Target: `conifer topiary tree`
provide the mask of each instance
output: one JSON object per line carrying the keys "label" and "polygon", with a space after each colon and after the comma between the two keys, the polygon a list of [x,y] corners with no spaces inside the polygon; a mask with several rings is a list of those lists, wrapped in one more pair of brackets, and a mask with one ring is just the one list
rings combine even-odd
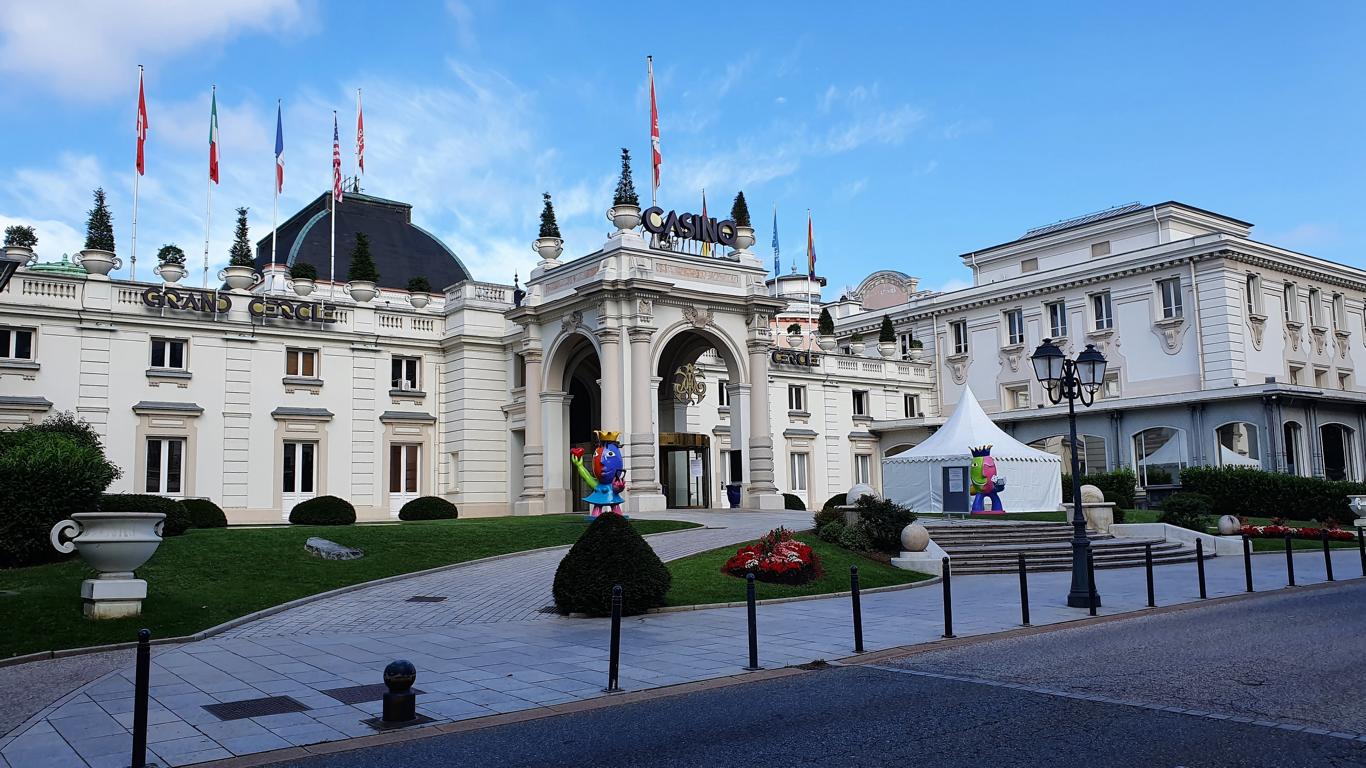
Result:
{"label": "conifer topiary tree", "polygon": [[828,309],[829,308],[822,308],[818,321],[818,331],[821,336],[832,336],[835,332],[835,327],[833,319]]}
{"label": "conifer topiary tree", "polygon": [[348,274],[348,281],[365,281],[378,283],[379,275],[376,265],[371,254],[367,235],[359,231],[356,235],[356,243],[351,253]]}
{"label": "conifer topiary tree", "polygon": [[639,207],[639,199],[634,187],[631,171],[629,149],[621,148],[621,170],[618,183],[613,198],[613,206],[629,205]]}
{"label": "conifer topiary tree", "polygon": [[427,277],[422,275],[411,277],[407,284],[407,290],[412,293],[428,293],[432,292],[432,287]]}
{"label": "conifer topiary tree", "polygon": [[303,262],[297,262],[289,267],[291,277],[295,280],[317,280],[317,270],[315,266],[309,263]]}
{"label": "conifer topiary tree", "polygon": [[544,207],[542,212],[539,233],[539,238],[551,238],[562,239],[555,216],[550,194],[547,191],[543,196]]}
{"label": "conifer topiary tree", "polygon": [[623,587],[623,615],[636,615],[663,604],[671,582],[671,574],[655,552],[627,520],[619,514],[605,512],[594,521],[561,561],[553,581],[553,596],[558,609],[562,614],[579,613],[600,616],[610,614],[613,585]]}
{"label": "conifer topiary tree", "polygon": [[731,210],[731,218],[737,226],[751,227],[750,215],[744,195],[742,190],[735,197]]}
{"label": "conifer topiary tree", "polygon": [[237,216],[234,239],[229,254],[229,265],[234,266],[242,266],[249,267],[253,266],[253,260],[249,238],[247,216],[248,208],[239,206],[236,210]]}
{"label": "conifer topiary tree", "polygon": [[879,342],[896,342],[896,335],[894,327],[888,315],[884,314],[879,332]]}
{"label": "conifer topiary tree", "polygon": [[186,261],[186,256],[183,250],[174,244],[165,244],[158,250],[157,257],[159,262],[163,264],[170,264],[183,266]]}
{"label": "conifer topiary tree", "polygon": [[88,213],[87,230],[84,248],[94,250],[102,250],[111,252],[115,251],[115,239],[112,224],[112,218],[106,202],[106,195],[101,186],[93,191],[94,207]]}
{"label": "conifer topiary tree", "polygon": [[5,229],[4,236],[4,246],[9,247],[18,247],[33,248],[37,243],[38,239],[35,231],[33,227],[25,225],[11,225]]}

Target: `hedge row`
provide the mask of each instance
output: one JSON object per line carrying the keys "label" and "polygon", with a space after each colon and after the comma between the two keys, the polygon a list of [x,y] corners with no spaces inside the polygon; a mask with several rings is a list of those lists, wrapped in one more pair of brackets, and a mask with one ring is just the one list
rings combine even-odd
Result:
{"label": "hedge row", "polygon": [[1356,516],[1347,507],[1347,496],[1366,494],[1366,484],[1297,476],[1243,467],[1187,467],[1181,471],[1182,491],[1202,494],[1211,500],[1213,515],[1273,517],[1330,522],[1349,526]]}
{"label": "hedge row", "polygon": [[63,557],[50,545],[49,536],[50,528],[74,512],[96,510],[101,494],[120,474],[119,469],[102,455],[97,438],[62,423],[50,432],[34,427],[0,434],[0,568],[33,565],[57,560]]}
{"label": "hedge row", "polygon": [[[1118,509],[1133,509],[1135,503],[1136,475],[1131,469],[1122,468],[1114,471],[1082,475],[1081,484],[1089,484],[1097,487],[1104,493],[1106,502],[1114,502]],[[1061,477],[1063,503],[1072,503],[1072,476],[1065,472]]]}

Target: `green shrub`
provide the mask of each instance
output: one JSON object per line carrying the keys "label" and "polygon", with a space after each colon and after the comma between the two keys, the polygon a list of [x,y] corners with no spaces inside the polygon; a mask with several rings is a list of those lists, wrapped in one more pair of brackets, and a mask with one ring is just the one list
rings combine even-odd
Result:
{"label": "green shrub", "polygon": [[163,526],[162,537],[179,536],[191,527],[191,518],[186,508],[174,500],[154,494],[104,494],[100,500],[100,511],[111,512],[161,513],[166,515]]}
{"label": "green shrub", "polygon": [[1347,506],[1347,496],[1366,494],[1366,484],[1276,473],[1248,467],[1187,467],[1181,471],[1182,490],[1204,494],[1212,500],[1212,515],[1272,517],[1321,521],[1350,525],[1356,517]]}
{"label": "green shrub", "polygon": [[820,335],[827,336],[833,336],[835,333],[835,326],[833,318],[827,308],[822,308],[818,321],[818,331]]}
{"label": "green shrub", "polygon": [[297,262],[289,266],[289,271],[292,279],[299,280],[317,280],[317,268],[312,264],[304,262]]}
{"label": "green shrub", "polygon": [[108,207],[104,190],[100,187],[93,191],[94,208],[89,211],[87,223],[87,230],[84,248],[89,249],[95,249],[113,252],[116,246],[112,223],[112,217]]}
{"label": "green shrub", "polygon": [[380,276],[370,250],[368,236],[363,232],[356,232],[356,242],[350,254],[347,279],[351,281],[365,281],[378,283]]}
{"label": "green shrub", "polygon": [[663,604],[671,582],[671,574],[655,552],[627,520],[619,514],[602,514],[593,522],[561,561],[555,574],[552,591],[556,606],[561,613],[584,613],[597,616],[610,614],[613,585],[623,587],[623,615],[636,615]]}
{"label": "green shrub", "polygon": [[541,214],[541,218],[539,231],[539,238],[561,238],[561,234],[556,219],[550,194],[547,192],[543,194],[543,210]]}
{"label": "green shrub", "polygon": [[1201,532],[1207,532],[1213,506],[1210,498],[1202,494],[1187,492],[1179,492],[1173,494],[1163,501],[1159,522]]}
{"label": "green shrub", "polygon": [[[1136,477],[1132,469],[1122,468],[1113,471],[1082,475],[1081,484],[1095,485],[1104,493],[1106,501],[1115,503],[1118,509],[1129,509],[1135,507]],[[1072,476],[1065,472],[1061,477],[1063,502],[1071,504],[1072,500]]]}
{"label": "green shrub", "polygon": [[751,227],[751,223],[749,210],[744,196],[743,191],[739,191],[734,200],[731,211],[731,218],[737,226]]}
{"label": "green shrub", "polygon": [[874,547],[868,536],[857,526],[849,526],[843,528],[838,537],[838,544],[846,549],[862,552],[872,550]]}
{"label": "green shrub", "polygon": [[904,528],[917,518],[911,510],[888,499],[879,499],[866,495],[861,497],[856,504],[858,511],[857,529],[867,540],[872,548],[882,552],[897,553],[901,551],[901,534]]}
{"label": "green shrub", "polygon": [[61,434],[66,435],[93,448],[98,451],[102,451],[101,438],[92,425],[69,411],[58,411],[48,416],[43,422],[36,424],[27,424],[15,430],[13,434],[27,434],[32,433]]}
{"label": "green shrub", "polygon": [[424,276],[421,275],[410,278],[407,284],[407,290],[411,293],[432,293],[432,288],[430,281]]}
{"label": "green shrub", "polygon": [[830,507],[824,507],[813,514],[813,528],[818,531],[831,522],[844,522],[844,516],[843,511]]}
{"label": "green shrub", "polygon": [[399,519],[405,521],[433,520],[454,519],[458,518],[458,510],[456,506],[443,498],[432,496],[425,496],[411,500],[404,504],[399,513]]}
{"label": "green shrub", "polygon": [[191,527],[204,529],[211,528],[224,528],[228,525],[225,513],[218,505],[209,499],[187,498],[179,502],[188,515]]}
{"label": "green shrub", "polygon": [[889,316],[884,314],[882,318],[879,330],[879,343],[895,342],[897,340],[895,330],[892,322]]}
{"label": "green shrub", "polygon": [[825,541],[838,544],[842,535],[847,528],[842,521],[831,521],[820,527],[817,531],[818,537]]}
{"label": "green shrub", "polygon": [[38,241],[35,229],[31,226],[23,225],[11,225],[5,229],[4,238],[4,245],[7,247],[22,247],[31,248],[35,247]]}
{"label": "green shrub", "polygon": [[790,493],[783,493],[784,498],[785,510],[805,511],[806,507],[804,502],[800,497]]}
{"label": "green shrub", "polygon": [[312,498],[296,504],[289,514],[289,523],[297,525],[311,525],[326,526],[355,524],[356,514],[353,505],[344,499],[331,495]]}
{"label": "green shrub", "polygon": [[97,511],[100,495],[120,474],[119,468],[107,460],[97,448],[70,434],[47,433],[34,429],[0,434],[0,568],[30,565],[56,560],[62,557],[49,542],[49,532],[53,526],[73,513]]}

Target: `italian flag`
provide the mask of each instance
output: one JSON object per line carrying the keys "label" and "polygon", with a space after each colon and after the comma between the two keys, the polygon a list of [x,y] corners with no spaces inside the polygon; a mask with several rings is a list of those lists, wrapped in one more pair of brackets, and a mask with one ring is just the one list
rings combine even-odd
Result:
{"label": "italian flag", "polygon": [[216,87],[211,98],[211,121],[209,135],[209,179],[215,183],[219,183],[219,152],[218,143],[219,135],[216,105]]}

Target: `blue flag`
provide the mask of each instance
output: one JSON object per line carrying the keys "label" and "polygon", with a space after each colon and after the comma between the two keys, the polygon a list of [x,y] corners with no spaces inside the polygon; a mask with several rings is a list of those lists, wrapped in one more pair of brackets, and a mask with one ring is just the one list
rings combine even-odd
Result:
{"label": "blue flag", "polygon": [[780,271],[779,256],[780,252],[779,245],[776,205],[775,204],[773,214],[773,230],[772,243],[774,262],[774,273],[776,277]]}

